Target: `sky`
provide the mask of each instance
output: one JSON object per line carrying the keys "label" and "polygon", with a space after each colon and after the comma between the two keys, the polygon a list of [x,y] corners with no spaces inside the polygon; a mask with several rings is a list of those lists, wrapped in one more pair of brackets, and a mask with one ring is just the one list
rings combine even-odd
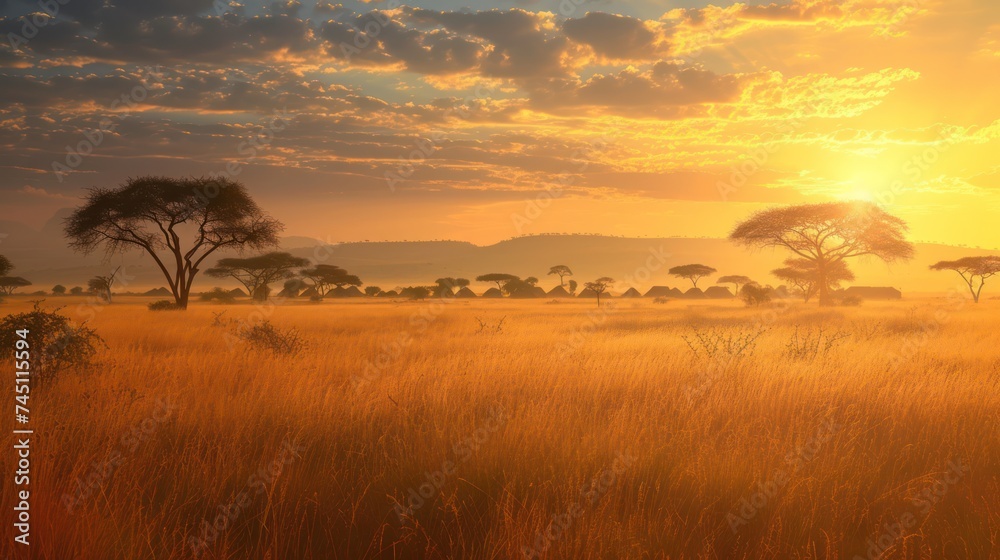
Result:
{"label": "sky", "polygon": [[59,209],[75,206],[88,186],[113,186],[139,175],[199,176],[222,173],[245,184],[264,209],[287,224],[286,233],[329,241],[454,239],[486,244],[523,234],[590,233],[634,237],[720,237],[755,210],[782,204],[860,199],[873,201],[910,223],[912,240],[1000,248],[1000,103],[1000,3],[993,0],[797,0],[773,3],[679,0],[524,0],[477,3],[437,0],[239,2],[218,0],[0,0],[0,218],[39,227]]}

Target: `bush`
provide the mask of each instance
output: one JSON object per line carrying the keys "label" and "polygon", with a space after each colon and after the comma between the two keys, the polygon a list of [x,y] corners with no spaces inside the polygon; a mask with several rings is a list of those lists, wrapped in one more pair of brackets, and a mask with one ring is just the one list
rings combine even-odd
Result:
{"label": "bush", "polygon": [[663,296],[659,296],[659,297],[654,298],[653,303],[656,304],[665,304],[669,302],[669,298]]}
{"label": "bush", "polygon": [[287,331],[281,331],[265,320],[237,332],[238,337],[256,350],[266,350],[278,355],[295,355],[301,352],[305,347],[305,343],[295,328]]}
{"label": "bush", "polygon": [[17,342],[21,338],[16,331],[25,329],[29,331],[27,336],[32,374],[39,376],[51,376],[65,369],[86,367],[90,365],[100,346],[106,346],[102,338],[84,323],[75,327],[69,318],[59,313],[62,307],[49,311],[42,310],[39,302],[35,302],[33,311],[9,315],[0,322],[0,347],[12,352]]}
{"label": "bush", "polygon": [[211,290],[200,295],[200,300],[207,302],[216,301],[225,304],[235,303],[235,296],[230,292],[220,287],[216,287]]}
{"label": "bush", "polygon": [[852,296],[847,296],[843,298],[839,303],[843,306],[860,306],[863,301],[861,297],[854,295],[850,295]]}
{"label": "bush", "polygon": [[740,296],[746,306],[757,306],[771,302],[771,291],[767,288],[751,284],[746,284],[740,292]]}
{"label": "bush", "polygon": [[175,302],[167,300],[159,300],[148,304],[148,309],[151,311],[166,311],[179,310],[179,308]]}

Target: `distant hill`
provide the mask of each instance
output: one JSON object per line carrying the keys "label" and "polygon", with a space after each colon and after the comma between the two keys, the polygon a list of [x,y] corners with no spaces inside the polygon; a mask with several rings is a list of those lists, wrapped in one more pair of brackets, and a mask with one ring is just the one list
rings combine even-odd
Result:
{"label": "distant hill", "polygon": [[[770,250],[751,253],[723,239],[685,238],[626,238],[589,235],[547,235],[515,238],[484,247],[461,241],[364,242],[329,245],[308,237],[283,238],[282,249],[312,260],[340,266],[361,277],[366,285],[399,286],[430,283],[442,276],[473,278],[491,271],[538,277],[547,290],[558,283],[557,277],[545,275],[551,266],[564,263],[572,268],[579,283],[605,275],[621,280],[634,275],[649,262],[655,265],[661,251],[665,262],[647,278],[643,276],[633,284],[643,293],[651,285],[670,285],[686,290],[691,283],[667,275],[667,268],[681,264],[700,263],[714,267],[722,274],[744,274],[764,283],[778,284],[768,273],[788,256],[784,250]],[[162,276],[149,259],[136,252],[112,258],[110,265],[102,263],[103,255],[80,256],[67,248],[60,225],[68,210],[58,214],[38,232],[15,222],[0,222],[0,250],[16,264],[15,274],[30,279],[36,289],[47,289],[58,282],[67,286],[85,285],[87,279],[121,264],[129,279],[121,291],[140,291],[164,286]],[[932,262],[974,254],[995,254],[999,252],[932,244],[916,244],[916,258],[908,263],[887,265],[879,261],[850,263],[857,277],[856,285],[896,287],[906,292],[945,291],[955,285],[957,275],[927,270]],[[206,289],[219,284],[230,288],[237,284],[199,276],[195,289]],[[490,285],[473,282],[474,291],[481,293]],[[698,283],[703,289],[713,284],[715,277]],[[220,254],[209,262],[209,266],[218,258],[232,254]]]}

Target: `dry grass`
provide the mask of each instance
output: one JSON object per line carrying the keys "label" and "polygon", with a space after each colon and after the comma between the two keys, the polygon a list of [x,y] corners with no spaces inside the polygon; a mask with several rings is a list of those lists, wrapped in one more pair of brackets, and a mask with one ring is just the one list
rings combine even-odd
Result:
{"label": "dry grass", "polygon": [[[812,306],[745,310],[735,302],[655,305],[649,300],[623,301],[598,313],[590,301],[546,306],[543,301],[357,302],[277,307],[264,313],[277,328],[298,330],[309,350],[292,358],[248,349],[234,333],[257,310],[251,306],[194,305],[188,312],[150,313],[143,300],[124,298],[100,311],[91,323],[111,347],[100,355],[101,369],[67,375],[34,388],[33,547],[36,559],[178,559],[194,557],[189,538],[204,536],[202,525],[227,510],[233,519],[202,550],[201,558],[338,559],[385,558],[523,559],[526,546],[546,549],[541,558],[855,559],[906,513],[916,520],[906,535],[892,539],[884,558],[1000,558],[1000,301],[961,307],[934,299],[821,310]],[[751,328],[766,329],[743,359],[719,360],[694,355],[683,339],[693,331],[737,334]],[[851,336],[814,355],[788,356],[790,341],[819,328]],[[970,468],[933,503],[913,502],[958,460]],[[405,513],[408,489],[418,489],[429,477],[440,484],[422,506]],[[67,510],[62,499],[90,476],[95,488]],[[761,502],[755,492],[771,483],[766,505],[741,518],[743,500]],[[565,526],[552,541],[538,540],[554,516]],[[21,311],[30,304],[12,298],[1,312]],[[12,504],[11,485],[4,483],[2,502]],[[482,328],[504,318],[500,333]],[[212,319],[223,308],[226,322]]]}

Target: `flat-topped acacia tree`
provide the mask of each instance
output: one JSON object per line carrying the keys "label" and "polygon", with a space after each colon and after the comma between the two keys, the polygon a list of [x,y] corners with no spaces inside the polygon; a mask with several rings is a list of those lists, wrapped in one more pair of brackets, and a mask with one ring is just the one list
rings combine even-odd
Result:
{"label": "flat-topped acacia tree", "polygon": [[875,257],[887,262],[911,259],[914,248],[904,237],[908,227],[904,221],[887,213],[873,203],[855,201],[787,206],[760,211],[737,225],[728,238],[732,241],[752,248],[783,247],[814,265],[820,306],[831,304],[829,276],[838,262],[855,257]]}
{"label": "flat-topped acacia tree", "polygon": [[259,250],[277,245],[283,225],[263,212],[241,183],[225,178],[212,177],[178,179],[154,176],[132,178],[116,188],[93,187],[89,190],[83,205],[75,210],[65,223],[65,233],[70,242],[70,247],[87,255],[102,247],[107,255],[138,249],[147,253],[154,261],[166,279],[178,308],[187,309],[192,284],[205,259],[220,250],[228,249],[241,252],[247,249]]}
{"label": "flat-topped acacia tree", "polygon": [[[979,303],[981,292],[986,280],[991,277],[1000,273],[1000,256],[974,256],[966,257],[953,261],[940,261],[930,266],[930,270],[951,270],[957,272],[966,283],[975,303]],[[978,278],[978,286],[975,284]]]}

